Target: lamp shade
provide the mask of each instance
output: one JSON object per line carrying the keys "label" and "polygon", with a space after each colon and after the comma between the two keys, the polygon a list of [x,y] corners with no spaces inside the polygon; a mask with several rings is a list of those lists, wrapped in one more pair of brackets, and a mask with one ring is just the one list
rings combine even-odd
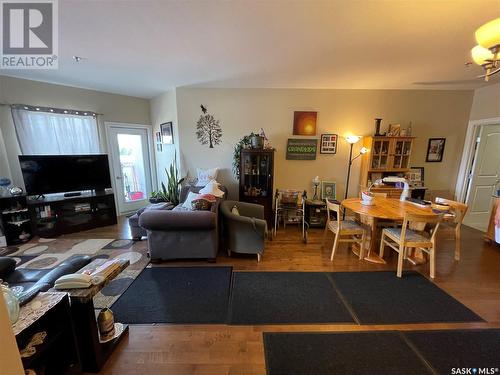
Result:
{"label": "lamp shade", "polygon": [[475,35],[476,40],[479,45],[485,48],[490,49],[496,46],[500,45],[500,18],[498,18],[488,22],[480,27],[476,30]]}
{"label": "lamp shade", "polygon": [[364,154],[370,151],[369,150],[369,149],[365,147],[362,147],[359,152],[361,153],[359,154]]}
{"label": "lamp shade", "polygon": [[490,62],[486,60],[491,60],[495,59],[493,53],[489,50],[479,45],[478,45],[473,48],[472,47],[471,54],[472,58],[475,63],[482,66],[483,65],[488,63]]}
{"label": "lamp shade", "polygon": [[357,143],[362,137],[360,136],[353,135],[349,135],[345,137],[345,138],[348,143],[353,144]]}

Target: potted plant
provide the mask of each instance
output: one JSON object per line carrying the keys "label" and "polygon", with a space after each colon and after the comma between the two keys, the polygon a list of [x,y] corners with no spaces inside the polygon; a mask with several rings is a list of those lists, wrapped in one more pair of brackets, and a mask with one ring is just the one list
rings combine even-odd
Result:
{"label": "potted plant", "polygon": [[149,199],[150,203],[155,204],[155,203],[168,202],[168,197],[162,192],[164,191],[153,191]]}
{"label": "potted plant", "polygon": [[252,137],[259,136],[252,132],[252,133],[241,138],[239,142],[235,145],[233,156],[233,173],[237,180],[238,179],[239,179],[240,172],[239,167],[240,169],[240,155],[241,149],[251,148],[252,146]]}

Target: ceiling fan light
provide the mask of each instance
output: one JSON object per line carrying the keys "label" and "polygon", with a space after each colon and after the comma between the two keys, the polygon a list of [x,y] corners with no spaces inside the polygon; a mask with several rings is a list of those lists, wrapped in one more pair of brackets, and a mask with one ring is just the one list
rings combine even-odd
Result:
{"label": "ceiling fan light", "polygon": [[500,18],[498,18],[488,22],[477,29],[475,33],[475,37],[478,44],[483,47],[487,49],[491,49],[499,45],[500,45]]}
{"label": "ceiling fan light", "polygon": [[495,59],[493,53],[489,50],[479,45],[476,46],[471,49],[471,56],[473,60],[476,64],[481,65],[481,66],[489,63],[490,62],[486,60],[491,60]]}

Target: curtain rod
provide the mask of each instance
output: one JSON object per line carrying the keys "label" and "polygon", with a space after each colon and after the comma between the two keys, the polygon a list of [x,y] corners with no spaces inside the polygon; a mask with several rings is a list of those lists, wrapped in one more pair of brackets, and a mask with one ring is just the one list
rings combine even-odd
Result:
{"label": "curtain rod", "polygon": [[81,115],[85,116],[89,115],[94,116],[103,115],[102,113],[98,113],[91,111],[82,110],[64,109],[52,107],[38,106],[29,105],[23,104],[12,104],[0,102],[0,106],[8,106],[12,108],[18,109],[22,109],[32,111],[37,111],[54,113],[65,114]]}

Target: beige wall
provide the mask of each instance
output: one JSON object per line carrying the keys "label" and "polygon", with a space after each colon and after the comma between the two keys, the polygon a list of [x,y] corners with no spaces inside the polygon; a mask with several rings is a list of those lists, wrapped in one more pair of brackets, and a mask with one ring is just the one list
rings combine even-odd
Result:
{"label": "beige wall", "polygon": [[154,187],[154,191],[159,188],[162,181],[166,183],[166,178],[165,169],[173,162],[175,153],[179,154],[179,133],[177,123],[176,90],[172,90],[150,100],[150,111],[151,123],[153,126],[153,133],[160,131],[160,124],[170,121],[173,122],[174,144],[170,145],[163,144],[161,153],[157,151],[156,144],[156,139],[154,142],[155,148],[156,170],[158,187]]}
{"label": "beige wall", "polygon": [[[219,180],[229,186],[232,197],[237,197],[237,184],[231,172],[233,148],[241,137],[263,127],[272,144],[276,148],[275,187],[312,190],[310,180],[318,174],[322,180],[332,180],[338,183],[338,198],[343,195],[348,163],[348,144],[341,138],[337,155],[317,155],[316,161],[285,161],[285,148],[287,139],[292,137],[293,111],[298,110],[318,110],[317,136],[323,133],[336,133],[342,136],[349,132],[361,135],[374,134],[374,117],[383,117],[383,132],[390,123],[400,123],[405,128],[411,120],[416,139],[412,166],[425,166],[426,184],[431,189],[453,191],[472,101],[473,91],[370,90],[317,90],[295,89],[223,89],[177,88],[177,104],[180,138],[180,148],[185,162],[184,167],[191,175],[195,174],[196,167],[223,167]],[[200,104],[205,105],[210,113],[220,120],[223,130],[222,144],[212,149],[198,143],[195,134],[195,124],[201,113]],[[446,146],[442,163],[424,163],[428,137],[446,137]],[[351,194],[355,194],[359,178],[359,159],[353,164]]]}
{"label": "beige wall", "polygon": [[[14,78],[4,76],[0,76],[0,103],[13,104],[23,104],[92,111],[100,114],[100,134],[102,151],[106,153],[106,144],[104,126],[104,121],[144,124],[150,124],[150,112],[149,100],[71,87]],[[0,106],[0,131],[2,135],[0,139],[0,175],[6,175],[12,178],[14,184],[22,186],[22,178],[16,156],[20,153],[9,106]],[[6,164],[5,157],[8,159]]]}
{"label": "beige wall", "polygon": [[476,120],[500,117],[500,83],[495,84],[481,88],[474,91],[474,96],[471,109],[470,120]]}

